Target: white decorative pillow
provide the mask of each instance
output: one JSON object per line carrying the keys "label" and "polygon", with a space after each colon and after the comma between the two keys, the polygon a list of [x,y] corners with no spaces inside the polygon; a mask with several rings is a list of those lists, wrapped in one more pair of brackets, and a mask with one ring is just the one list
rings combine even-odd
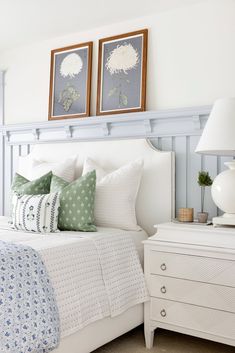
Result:
{"label": "white decorative pillow", "polygon": [[59,193],[55,193],[40,195],[20,195],[14,192],[12,200],[13,205],[12,214],[12,228],[19,230],[34,232],[46,233],[51,232],[55,232],[59,229],[57,227],[58,221],[58,213],[60,204],[59,197]]}
{"label": "white decorative pillow", "polygon": [[97,180],[95,204],[95,224],[98,226],[111,227],[129,230],[139,230],[140,228],[137,223],[135,207],[138,192],[143,168],[143,160],[136,160],[110,173],[105,172],[105,170],[88,157],[84,164],[83,175],[93,170],[96,170]]}
{"label": "white decorative pillow", "polygon": [[75,174],[75,170],[76,156],[73,156],[61,162],[49,162],[41,161],[34,159],[32,161],[29,179],[32,180],[36,179],[49,172],[52,171],[54,175],[58,176],[58,177],[62,178],[68,182],[70,182],[74,181]]}

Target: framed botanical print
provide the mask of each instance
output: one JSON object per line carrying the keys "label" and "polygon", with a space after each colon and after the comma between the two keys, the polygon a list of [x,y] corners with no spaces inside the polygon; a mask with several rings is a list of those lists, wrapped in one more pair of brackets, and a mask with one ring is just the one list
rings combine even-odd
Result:
{"label": "framed botanical print", "polygon": [[98,76],[97,95],[97,115],[101,115],[121,113],[143,111],[145,110],[146,98],[146,81],[147,59],[147,42],[148,30],[146,29],[112,37],[101,39],[99,43]]}
{"label": "framed botanical print", "polygon": [[51,52],[50,86],[49,99],[49,110],[48,119],[50,120],[86,117],[90,115],[90,101],[91,79],[92,51],[93,43],[90,42],[80,44],[53,50]]}

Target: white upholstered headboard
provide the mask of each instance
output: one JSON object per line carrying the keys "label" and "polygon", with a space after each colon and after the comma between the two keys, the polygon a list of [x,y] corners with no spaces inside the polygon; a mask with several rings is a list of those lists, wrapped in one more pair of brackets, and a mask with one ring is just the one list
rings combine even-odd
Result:
{"label": "white upholstered headboard", "polygon": [[[152,225],[170,220],[174,214],[175,196],[175,184],[174,179],[175,173],[174,152],[162,152],[157,150],[149,143],[143,139],[135,140],[123,140],[107,141],[83,142],[44,144],[39,144],[35,146],[27,159],[33,156],[37,159],[45,161],[59,161],[76,154],[78,155],[77,170],[77,176],[81,175],[84,158],[88,156],[90,157],[105,168],[112,170],[116,169],[129,162],[142,157],[144,161],[144,170],[136,206],[138,224],[151,235],[155,232]],[[24,175],[28,164],[21,159],[18,171]]]}

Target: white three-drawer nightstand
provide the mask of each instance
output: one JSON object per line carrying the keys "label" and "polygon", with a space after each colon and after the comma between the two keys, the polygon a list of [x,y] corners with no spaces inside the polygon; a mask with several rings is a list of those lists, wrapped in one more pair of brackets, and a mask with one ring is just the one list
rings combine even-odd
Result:
{"label": "white three-drawer nightstand", "polygon": [[145,275],[150,294],[150,301],[145,304],[145,331],[146,347],[151,348],[153,344],[154,330],[159,327],[235,346],[235,228],[213,228],[213,226],[177,224],[173,222],[156,226],[157,233],[144,242],[145,252]]}

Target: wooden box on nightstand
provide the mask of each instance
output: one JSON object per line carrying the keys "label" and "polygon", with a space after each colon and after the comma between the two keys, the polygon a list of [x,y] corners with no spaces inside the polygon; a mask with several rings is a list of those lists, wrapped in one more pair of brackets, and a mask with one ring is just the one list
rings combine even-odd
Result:
{"label": "wooden box on nightstand", "polygon": [[150,295],[150,301],[145,304],[145,336],[147,349],[153,346],[154,330],[159,327],[235,346],[235,228],[213,228],[213,226],[177,224],[172,222],[156,226],[157,233],[144,242],[145,252],[145,275]]}

